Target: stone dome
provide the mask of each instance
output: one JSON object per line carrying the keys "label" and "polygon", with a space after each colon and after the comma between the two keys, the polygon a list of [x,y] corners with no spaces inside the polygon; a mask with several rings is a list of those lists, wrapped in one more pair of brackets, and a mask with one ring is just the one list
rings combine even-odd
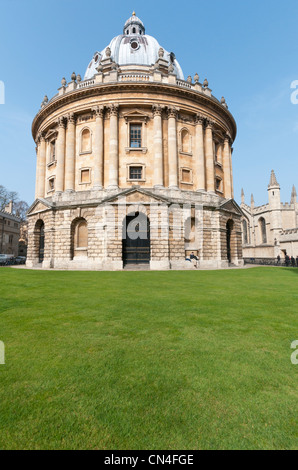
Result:
{"label": "stone dome", "polygon": [[[159,58],[159,52],[161,47],[157,40],[153,37],[145,34],[145,28],[143,23],[134,13],[125,23],[122,35],[114,37],[108,46],[100,52],[96,52],[88,66],[83,80],[91,79],[94,75],[98,73],[97,68],[105,59],[110,58],[121,67],[132,65],[149,66],[153,66]],[[169,52],[164,49],[164,53],[163,58],[168,64],[173,66],[173,72],[179,79],[184,80],[183,72],[173,52]],[[107,50],[110,55],[107,57]]]}

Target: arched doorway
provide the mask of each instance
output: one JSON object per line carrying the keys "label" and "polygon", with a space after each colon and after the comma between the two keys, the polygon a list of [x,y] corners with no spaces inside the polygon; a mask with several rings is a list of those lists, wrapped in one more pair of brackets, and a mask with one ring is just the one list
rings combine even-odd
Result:
{"label": "arched doorway", "polygon": [[42,263],[44,260],[44,252],[45,242],[44,223],[42,222],[40,223],[39,232],[39,254],[38,252],[39,259],[39,263]]}
{"label": "arched doorway", "polygon": [[227,245],[227,258],[229,262],[230,264],[232,260],[232,256],[231,243],[232,235],[234,224],[235,223],[231,220],[229,220],[226,225],[226,229]]}
{"label": "arched doorway", "polygon": [[150,222],[147,216],[142,213],[136,212],[135,214],[126,216],[123,222],[123,227],[122,256],[124,265],[131,264],[150,264]]}

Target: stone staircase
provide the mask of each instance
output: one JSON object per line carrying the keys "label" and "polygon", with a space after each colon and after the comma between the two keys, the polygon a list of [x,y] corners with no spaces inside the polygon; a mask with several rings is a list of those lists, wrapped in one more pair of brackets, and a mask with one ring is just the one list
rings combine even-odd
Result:
{"label": "stone staircase", "polygon": [[150,266],[147,262],[147,264],[143,263],[145,264],[128,264],[124,266],[123,270],[126,271],[148,271],[150,270]]}

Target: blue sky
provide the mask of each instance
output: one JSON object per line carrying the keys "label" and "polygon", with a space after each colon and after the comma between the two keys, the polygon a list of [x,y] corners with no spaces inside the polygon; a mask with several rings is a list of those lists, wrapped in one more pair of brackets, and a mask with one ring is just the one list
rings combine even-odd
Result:
{"label": "blue sky", "polygon": [[298,79],[298,0],[283,1],[270,0],[244,0],[175,1],[137,0],[133,1],[67,0],[0,0],[0,80],[5,83],[5,105],[0,105],[0,152],[1,164],[0,183],[17,192],[30,204],[34,198],[35,172],[35,145],[31,136],[31,124],[45,94],[50,98],[55,94],[64,75],[69,81],[72,71],[84,75],[87,66],[96,50],[103,50],[114,36],[122,33],[123,25],[134,9],[144,23],[147,33],[155,37],[163,47],[175,53],[186,77],[198,73],[201,80],[208,79],[214,95],[218,98],[225,97],[238,125],[238,135],[234,145],[233,163],[234,173],[235,199],[239,202],[241,187],[245,189],[246,201],[250,202],[250,193],[254,193],[256,204],[267,203],[267,187],[271,169],[275,169],[281,188],[282,201],[289,201],[292,184],[298,185],[298,106],[291,103],[291,82]]}

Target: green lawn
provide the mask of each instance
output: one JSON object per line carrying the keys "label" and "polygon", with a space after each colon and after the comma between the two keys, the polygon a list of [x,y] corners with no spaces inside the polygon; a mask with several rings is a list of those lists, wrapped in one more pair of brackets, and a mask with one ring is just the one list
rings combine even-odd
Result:
{"label": "green lawn", "polygon": [[6,344],[6,365],[0,365],[0,449],[153,449],[298,449],[297,395],[298,385],[298,366],[291,364],[291,342],[298,339],[298,269],[258,268],[243,270],[172,272],[49,272],[0,268],[0,339]]}

